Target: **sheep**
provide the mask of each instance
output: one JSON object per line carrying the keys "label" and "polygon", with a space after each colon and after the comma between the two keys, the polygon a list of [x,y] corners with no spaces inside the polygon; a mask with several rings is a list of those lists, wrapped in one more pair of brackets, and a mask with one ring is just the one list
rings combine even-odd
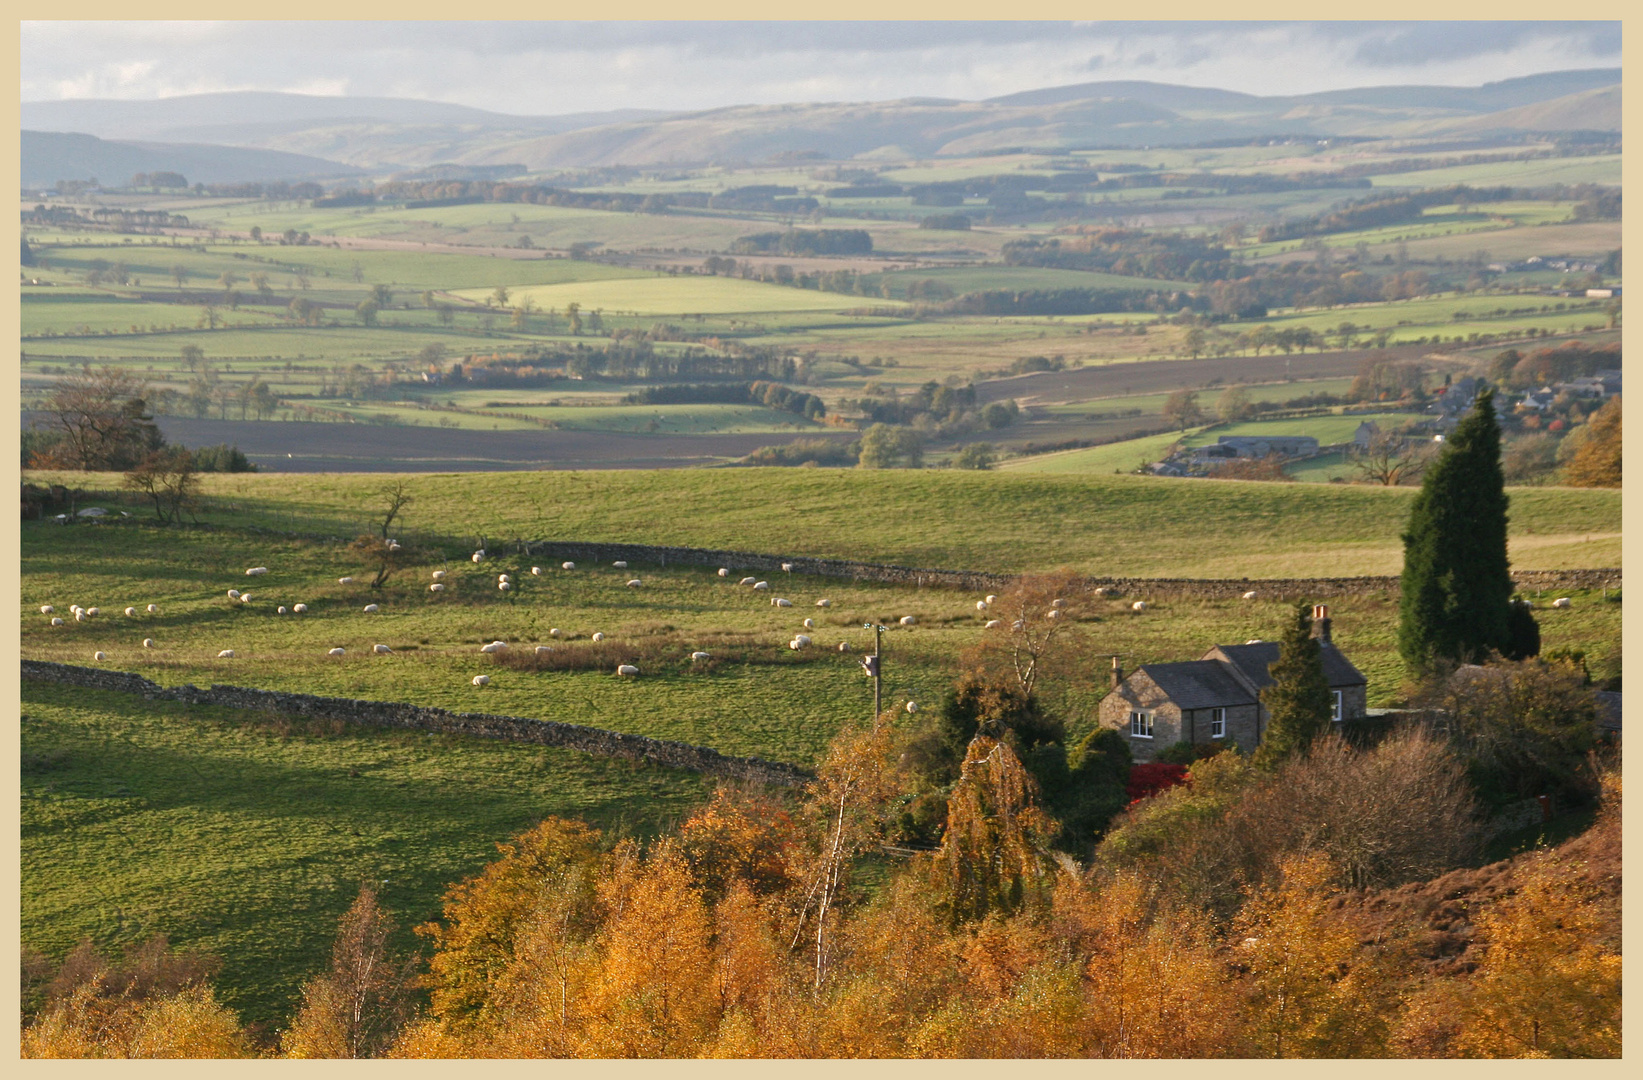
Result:
{"label": "sheep", "polygon": [[277,614],[282,615],[287,614],[287,608],[282,605],[277,607]]}
{"label": "sheep", "polygon": [[228,599],[233,600],[239,600],[242,594],[238,589],[230,589],[226,591]]}
{"label": "sheep", "polygon": [[129,606],[124,609],[124,614],[128,617],[136,617],[138,613],[136,608],[133,606]]}
{"label": "sheep", "polygon": [[622,664],[617,667],[616,672],[619,676],[639,676],[639,670],[636,666],[629,664]]}
{"label": "sheep", "polygon": [[539,644],[535,646],[534,653],[539,656],[555,651],[552,646]]}
{"label": "sheep", "polygon": [[481,674],[473,677],[471,681],[473,686],[484,686],[489,684],[491,678],[487,675]]}
{"label": "sheep", "polygon": [[705,651],[696,650],[690,654],[690,660],[693,662],[709,659],[711,654]]}
{"label": "sheep", "polygon": [[730,574],[729,568],[718,568],[717,575],[722,578],[728,578]]}
{"label": "sheep", "polygon": [[575,563],[572,561],[567,561],[562,563],[562,569],[565,570],[570,571],[575,569]]}
{"label": "sheep", "polygon": [[512,589],[512,583],[507,581],[502,581],[497,584],[500,591],[508,591]]}
{"label": "sheep", "polygon": [[402,549],[402,545],[399,544],[397,540],[390,540],[388,543],[388,552],[398,552]]}
{"label": "sheep", "polygon": [[102,661],[106,660],[106,654],[102,651],[96,651],[93,655],[93,661]]}
{"label": "sheep", "polygon": [[1132,610],[1136,612],[1143,612],[1147,610],[1149,605],[1144,601],[1135,601],[1132,605]]}
{"label": "sheep", "polygon": [[815,625],[814,619],[810,618],[807,618],[802,621],[802,625],[807,629],[813,629]]}
{"label": "sheep", "polygon": [[392,651],[390,647],[384,644],[373,644],[373,653],[380,655],[390,654]]}
{"label": "sheep", "polygon": [[1062,617],[1063,612],[1058,609],[1052,609],[1046,613],[1046,618],[1052,620],[1057,620]]}
{"label": "sheep", "polygon": [[79,610],[74,612],[74,615],[76,622],[82,622],[86,621],[88,617],[85,611]]}
{"label": "sheep", "polygon": [[328,651],[327,655],[334,657],[341,657],[345,655],[345,649],[341,647],[334,647],[329,650]]}
{"label": "sheep", "polygon": [[308,606],[304,603],[299,603],[293,606],[293,613],[300,614],[305,614],[308,610]]}
{"label": "sheep", "polygon": [[245,576],[260,576],[268,573],[268,567],[255,567],[245,570]]}
{"label": "sheep", "polygon": [[642,580],[637,578],[626,581],[626,586],[630,588],[637,588],[642,586]]}
{"label": "sheep", "polygon": [[819,608],[827,608],[831,607],[831,600],[823,598],[816,601],[816,606]]}
{"label": "sheep", "polygon": [[789,608],[793,606],[791,601],[781,598],[773,598],[771,602],[773,606],[780,608]]}
{"label": "sheep", "polygon": [[916,713],[919,707],[917,703],[913,701],[907,702],[905,707],[907,712],[910,714]]}
{"label": "sheep", "polygon": [[506,573],[498,574],[498,582],[511,582],[511,576]]}
{"label": "sheep", "polygon": [[904,616],[899,620],[900,625],[905,626],[912,626],[917,625],[917,617],[910,615]]}
{"label": "sheep", "polygon": [[556,638],[560,637],[562,632],[559,628],[551,628],[549,632],[550,636]]}
{"label": "sheep", "polygon": [[442,581],[447,575],[447,571],[443,570],[434,570],[431,575],[432,580],[437,581]]}
{"label": "sheep", "polygon": [[745,577],[740,580],[739,585],[746,586],[752,586],[756,584],[756,578],[752,577]]}
{"label": "sheep", "polygon": [[51,620],[50,625],[54,627],[59,627],[65,625],[65,621],[60,617],[53,617]]}
{"label": "sheep", "polygon": [[376,603],[366,605],[363,609],[363,613],[376,613],[379,611],[379,607]]}
{"label": "sheep", "polygon": [[71,604],[68,610],[73,614],[78,614],[82,613],[84,609],[79,604]]}
{"label": "sheep", "polygon": [[975,607],[978,612],[984,612],[988,610],[989,606],[985,600],[976,601]]}
{"label": "sheep", "polygon": [[158,614],[160,610],[157,605],[151,603],[147,605],[146,610],[149,614]]}
{"label": "sheep", "polygon": [[605,635],[601,632],[596,632],[591,636],[591,640],[595,642],[601,642],[605,639]]}
{"label": "sheep", "polygon": [[795,635],[793,640],[797,642],[802,646],[807,646],[811,644],[812,640],[810,636],[802,634]]}
{"label": "sheep", "polygon": [[840,642],[837,648],[840,653],[847,653],[853,650],[849,642]]}
{"label": "sheep", "polygon": [[476,564],[484,562],[488,554],[482,550],[474,552],[471,556],[471,561]]}
{"label": "sheep", "polygon": [[142,647],[146,649],[151,649],[155,648],[155,643],[153,638],[145,638],[142,642]]}
{"label": "sheep", "polygon": [[497,640],[480,647],[479,652],[487,654],[494,654],[506,650],[507,646],[505,642]]}
{"label": "sheep", "polygon": [[791,573],[793,569],[793,564],[790,562],[784,562],[780,564],[781,568],[784,572]]}
{"label": "sheep", "polygon": [[769,585],[767,581],[758,581],[753,583],[753,587],[755,591],[768,591]]}
{"label": "sheep", "polygon": [[1017,632],[1022,632],[1025,628],[1025,621],[1018,619],[1012,622],[1011,627],[1012,631]]}
{"label": "sheep", "polygon": [[354,582],[354,578],[351,576],[344,576],[337,579],[339,585],[350,585]]}
{"label": "sheep", "polygon": [[50,604],[41,606],[40,612],[45,615],[51,615],[55,614],[55,608]]}
{"label": "sheep", "polygon": [[248,593],[241,594],[240,601],[244,604],[249,604],[252,599],[252,595]]}
{"label": "sheep", "polygon": [[628,563],[624,560],[617,560],[612,563],[613,568],[620,569],[628,569]]}
{"label": "sheep", "polygon": [[1262,639],[1257,638],[1255,639],[1248,639],[1244,644],[1255,644],[1262,643]]}
{"label": "sheep", "polygon": [[798,650],[804,647],[796,638],[788,642],[788,647],[792,650]]}
{"label": "sheep", "polygon": [[1252,590],[1242,594],[1242,599],[1247,600],[1255,600],[1257,597],[1257,592]]}
{"label": "sheep", "polygon": [[984,629],[996,629],[1002,625],[1002,620],[998,619],[990,619],[984,625]]}
{"label": "sheep", "polygon": [[1052,608],[1059,609],[1065,607],[1065,600],[1061,598],[1052,599]]}
{"label": "sheep", "polygon": [[538,566],[531,566],[530,570],[531,576],[542,576],[542,569]]}
{"label": "sheep", "polygon": [[85,610],[85,614],[89,617],[96,617],[100,614],[100,610],[96,607],[90,607]]}
{"label": "sheep", "polygon": [[1104,599],[1113,597],[1117,592],[1114,588],[1107,586],[1100,586],[1093,591],[1096,597]]}
{"label": "sheep", "polygon": [[997,601],[997,595],[988,595],[984,598],[984,602],[990,606]]}
{"label": "sheep", "polygon": [[1568,597],[1561,597],[1553,600],[1552,607],[1556,609],[1566,609],[1572,607],[1572,600]]}
{"label": "sheep", "polygon": [[445,584],[436,581],[429,586],[429,591],[437,593],[445,590]]}
{"label": "sheep", "polygon": [[235,651],[232,649],[224,649],[219,652],[218,658],[235,658]]}

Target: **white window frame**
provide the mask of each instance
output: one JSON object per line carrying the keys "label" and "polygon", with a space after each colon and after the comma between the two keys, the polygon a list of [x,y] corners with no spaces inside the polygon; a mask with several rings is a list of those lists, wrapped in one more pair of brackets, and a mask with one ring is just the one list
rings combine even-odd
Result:
{"label": "white window frame", "polygon": [[1225,719],[1226,709],[1222,707],[1213,707],[1210,711],[1210,735],[1212,739],[1223,739],[1225,735]]}
{"label": "white window frame", "polygon": [[1154,712],[1148,710],[1131,710],[1130,715],[1130,734],[1132,738],[1153,739]]}
{"label": "white window frame", "polygon": [[1332,693],[1332,714],[1331,718],[1332,722],[1342,722],[1344,719],[1344,693],[1340,690],[1334,690]]}

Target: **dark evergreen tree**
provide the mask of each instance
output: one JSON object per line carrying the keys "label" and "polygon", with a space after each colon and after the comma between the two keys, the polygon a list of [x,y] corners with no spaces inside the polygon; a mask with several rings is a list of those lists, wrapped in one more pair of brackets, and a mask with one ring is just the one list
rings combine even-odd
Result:
{"label": "dark evergreen tree", "polygon": [[1312,636],[1311,606],[1304,602],[1297,606],[1294,619],[1285,629],[1277,660],[1270,665],[1269,672],[1274,682],[1261,691],[1260,699],[1268,714],[1267,726],[1257,752],[1257,762],[1275,764],[1303,750],[1330,727],[1333,697],[1323,667],[1320,642]]}
{"label": "dark evergreen tree", "polygon": [[1513,589],[1507,561],[1507,499],[1500,459],[1500,429],[1495,415],[1493,391],[1487,388],[1478,394],[1473,411],[1457,426],[1439,460],[1429,469],[1412,507],[1405,533],[1398,646],[1405,663],[1415,670],[1424,670],[1437,660],[1465,662],[1483,658],[1492,650],[1506,652],[1512,647],[1508,610]]}
{"label": "dark evergreen tree", "polygon": [[1538,623],[1534,618],[1529,604],[1520,600],[1511,600],[1508,612],[1508,644],[1502,651],[1506,658],[1512,660],[1523,660],[1539,655],[1541,641]]}

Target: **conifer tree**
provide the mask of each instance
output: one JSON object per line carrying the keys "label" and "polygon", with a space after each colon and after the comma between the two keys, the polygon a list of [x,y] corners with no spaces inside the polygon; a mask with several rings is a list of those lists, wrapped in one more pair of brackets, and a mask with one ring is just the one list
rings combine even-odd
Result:
{"label": "conifer tree", "polygon": [[1327,731],[1331,718],[1332,695],[1323,667],[1320,642],[1311,635],[1312,621],[1310,604],[1303,602],[1296,607],[1294,620],[1286,627],[1280,645],[1279,658],[1268,668],[1274,682],[1261,691],[1260,698],[1270,717],[1258,753],[1262,764],[1274,764],[1302,751],[1318,736]]}
{"label": "conifer tree", "polygon": [[1398,643],[1401,656],[1413,670],[1427,669],[1435,660],[1466,661],[1479,659],[1492,650],[1509,651],[1512,641],[1508,607],[1513,590],[1507,559],[1507,500],[1500,460],[1500,433],[1491,389],[1480,392],[1473,410],[1455,429],[1442,455],[1427,474],[1412,507],[1405,534]]}

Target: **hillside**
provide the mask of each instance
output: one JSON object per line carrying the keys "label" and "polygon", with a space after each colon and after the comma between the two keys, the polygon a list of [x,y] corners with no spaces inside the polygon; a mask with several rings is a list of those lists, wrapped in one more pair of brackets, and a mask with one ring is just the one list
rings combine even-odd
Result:
{"label": "hillside", "polygon": [[135,173],[166,171],[181,173],[192,182],[219,183],[252,180],[288,180],[328,178],[358,175],[361,170],[322,158],[273,150],[209,145],[108,141],[91,135],[24,130],[21,134],[21,180],[25,187],[49,187],[59,180],[85,180],[95,178],[109,184],[126,184]]}

